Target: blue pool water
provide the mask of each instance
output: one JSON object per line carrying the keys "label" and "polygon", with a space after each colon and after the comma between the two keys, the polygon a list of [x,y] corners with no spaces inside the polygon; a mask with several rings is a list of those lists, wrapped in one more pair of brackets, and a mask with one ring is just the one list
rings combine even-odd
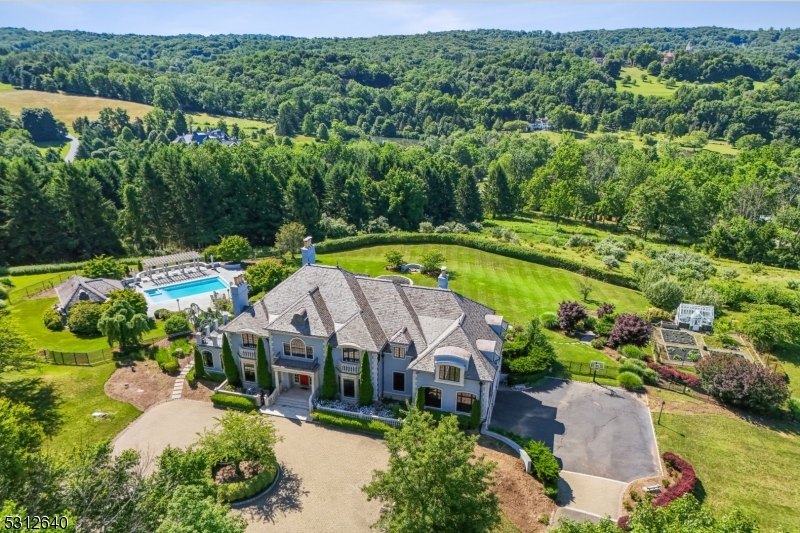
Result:
{"label": "blue pool water", "polygon": [[145,290],[145,293],[152,303],[161,302],[168,300],[193,296],[214,291],[223,291],[228,289],[227,285],[224,281],[217,277],[203,279],[190,281],[173,285]]}

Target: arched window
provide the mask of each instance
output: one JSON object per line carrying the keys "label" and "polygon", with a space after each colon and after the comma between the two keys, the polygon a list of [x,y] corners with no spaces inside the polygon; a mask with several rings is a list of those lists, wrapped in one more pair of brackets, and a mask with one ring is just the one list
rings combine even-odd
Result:
{"label": "arched window", "polygon": [[284,343],[284,355],[289,355],[295,357],[314,358],[313,347],[307,346],[302,339],[295,338],[289,343]]}
{"label": "arched window", "polygon": [[441,409],[442,397],[442,390],[437,388],[429,387],[425,387],[425,406],[434,408]]}
{"label": "arched window", "polygon": [[469,413],[471,412],[473,402],[476,400],[476,396],[470,393],[458,392],[456,400],[456,412]]}

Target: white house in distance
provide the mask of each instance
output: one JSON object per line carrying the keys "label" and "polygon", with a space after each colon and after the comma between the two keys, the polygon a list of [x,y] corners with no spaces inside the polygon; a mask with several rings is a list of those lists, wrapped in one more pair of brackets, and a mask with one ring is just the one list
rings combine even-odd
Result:
{"label": "white house in distance", "polygon": [[[246,308],[230,322],[220,328],[220,333],[227,336],[245,388],[256,386],[256,348],[259,337],[263,338],[270,358],[273,380],[282,396],[296,400],[285,405],[307,406],[309,397],[320,390],[327,347],[331,345],[339,396],[345,401],[357,401],[362,352],[367,351],[374,392],[373,399],[385,398],[413,402],[417,394],[424,394],[426,407],[469,415],[474,401],[480,400],[482,420],[490,420],[499,381],[504,334],[508,324],[491,309],[449,290],[447,276],[440,276],[438,288],[414,286],[352,273],[338,267],[323,266],[314,264],[313,245],[308,238],[304,243],[303,266],[253,305]],[[221,341],[199,342],[204,362],[209,370],[221,371]]]}
{"label": "white house in distance", "polygon": [[714,318],[714,306],[701,305],[686,303],[681,303],[678,308],[675,319],[675,323],[680,327],[688,328],[693,331],[710,330],[713,328]]}

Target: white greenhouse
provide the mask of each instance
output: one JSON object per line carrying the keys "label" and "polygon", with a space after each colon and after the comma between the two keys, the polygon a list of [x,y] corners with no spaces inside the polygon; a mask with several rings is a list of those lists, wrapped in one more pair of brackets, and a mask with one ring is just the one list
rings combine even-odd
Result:
{"label": "white greenhouse", "polygon": [[686,303],[681,303],[678,308],[675,320],[676,325],[687,328],[693,331],[710,330],[713,326],[715,316],[713,306],[701,305]]}

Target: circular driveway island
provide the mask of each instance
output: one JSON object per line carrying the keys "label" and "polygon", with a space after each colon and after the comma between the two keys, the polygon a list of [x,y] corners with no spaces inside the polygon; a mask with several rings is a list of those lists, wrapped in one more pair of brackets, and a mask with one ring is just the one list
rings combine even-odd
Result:
{"label": "circular driveway island", "polygon": [[[270,494],[239,511],[249,523],[248,532],[367,532],[379,516],[380,504],[375,501],[369,502],[359,488],[370,481],[373,470],[387,468],[388,454],[381,438],[327,428],[320,425],[277,417],[271,417],[283,441],[275,446],[277,458],[283,469],[283,475],[278,485]],[[210,404],[185,400],[175,400],[156,405],[144,413],[115,439],[114,446],[116,452],[129,448],[137,449],[147,458],[155,458],[166,446],[185,447],[198,440],[197,433],[211,427],[224,412]]]}

